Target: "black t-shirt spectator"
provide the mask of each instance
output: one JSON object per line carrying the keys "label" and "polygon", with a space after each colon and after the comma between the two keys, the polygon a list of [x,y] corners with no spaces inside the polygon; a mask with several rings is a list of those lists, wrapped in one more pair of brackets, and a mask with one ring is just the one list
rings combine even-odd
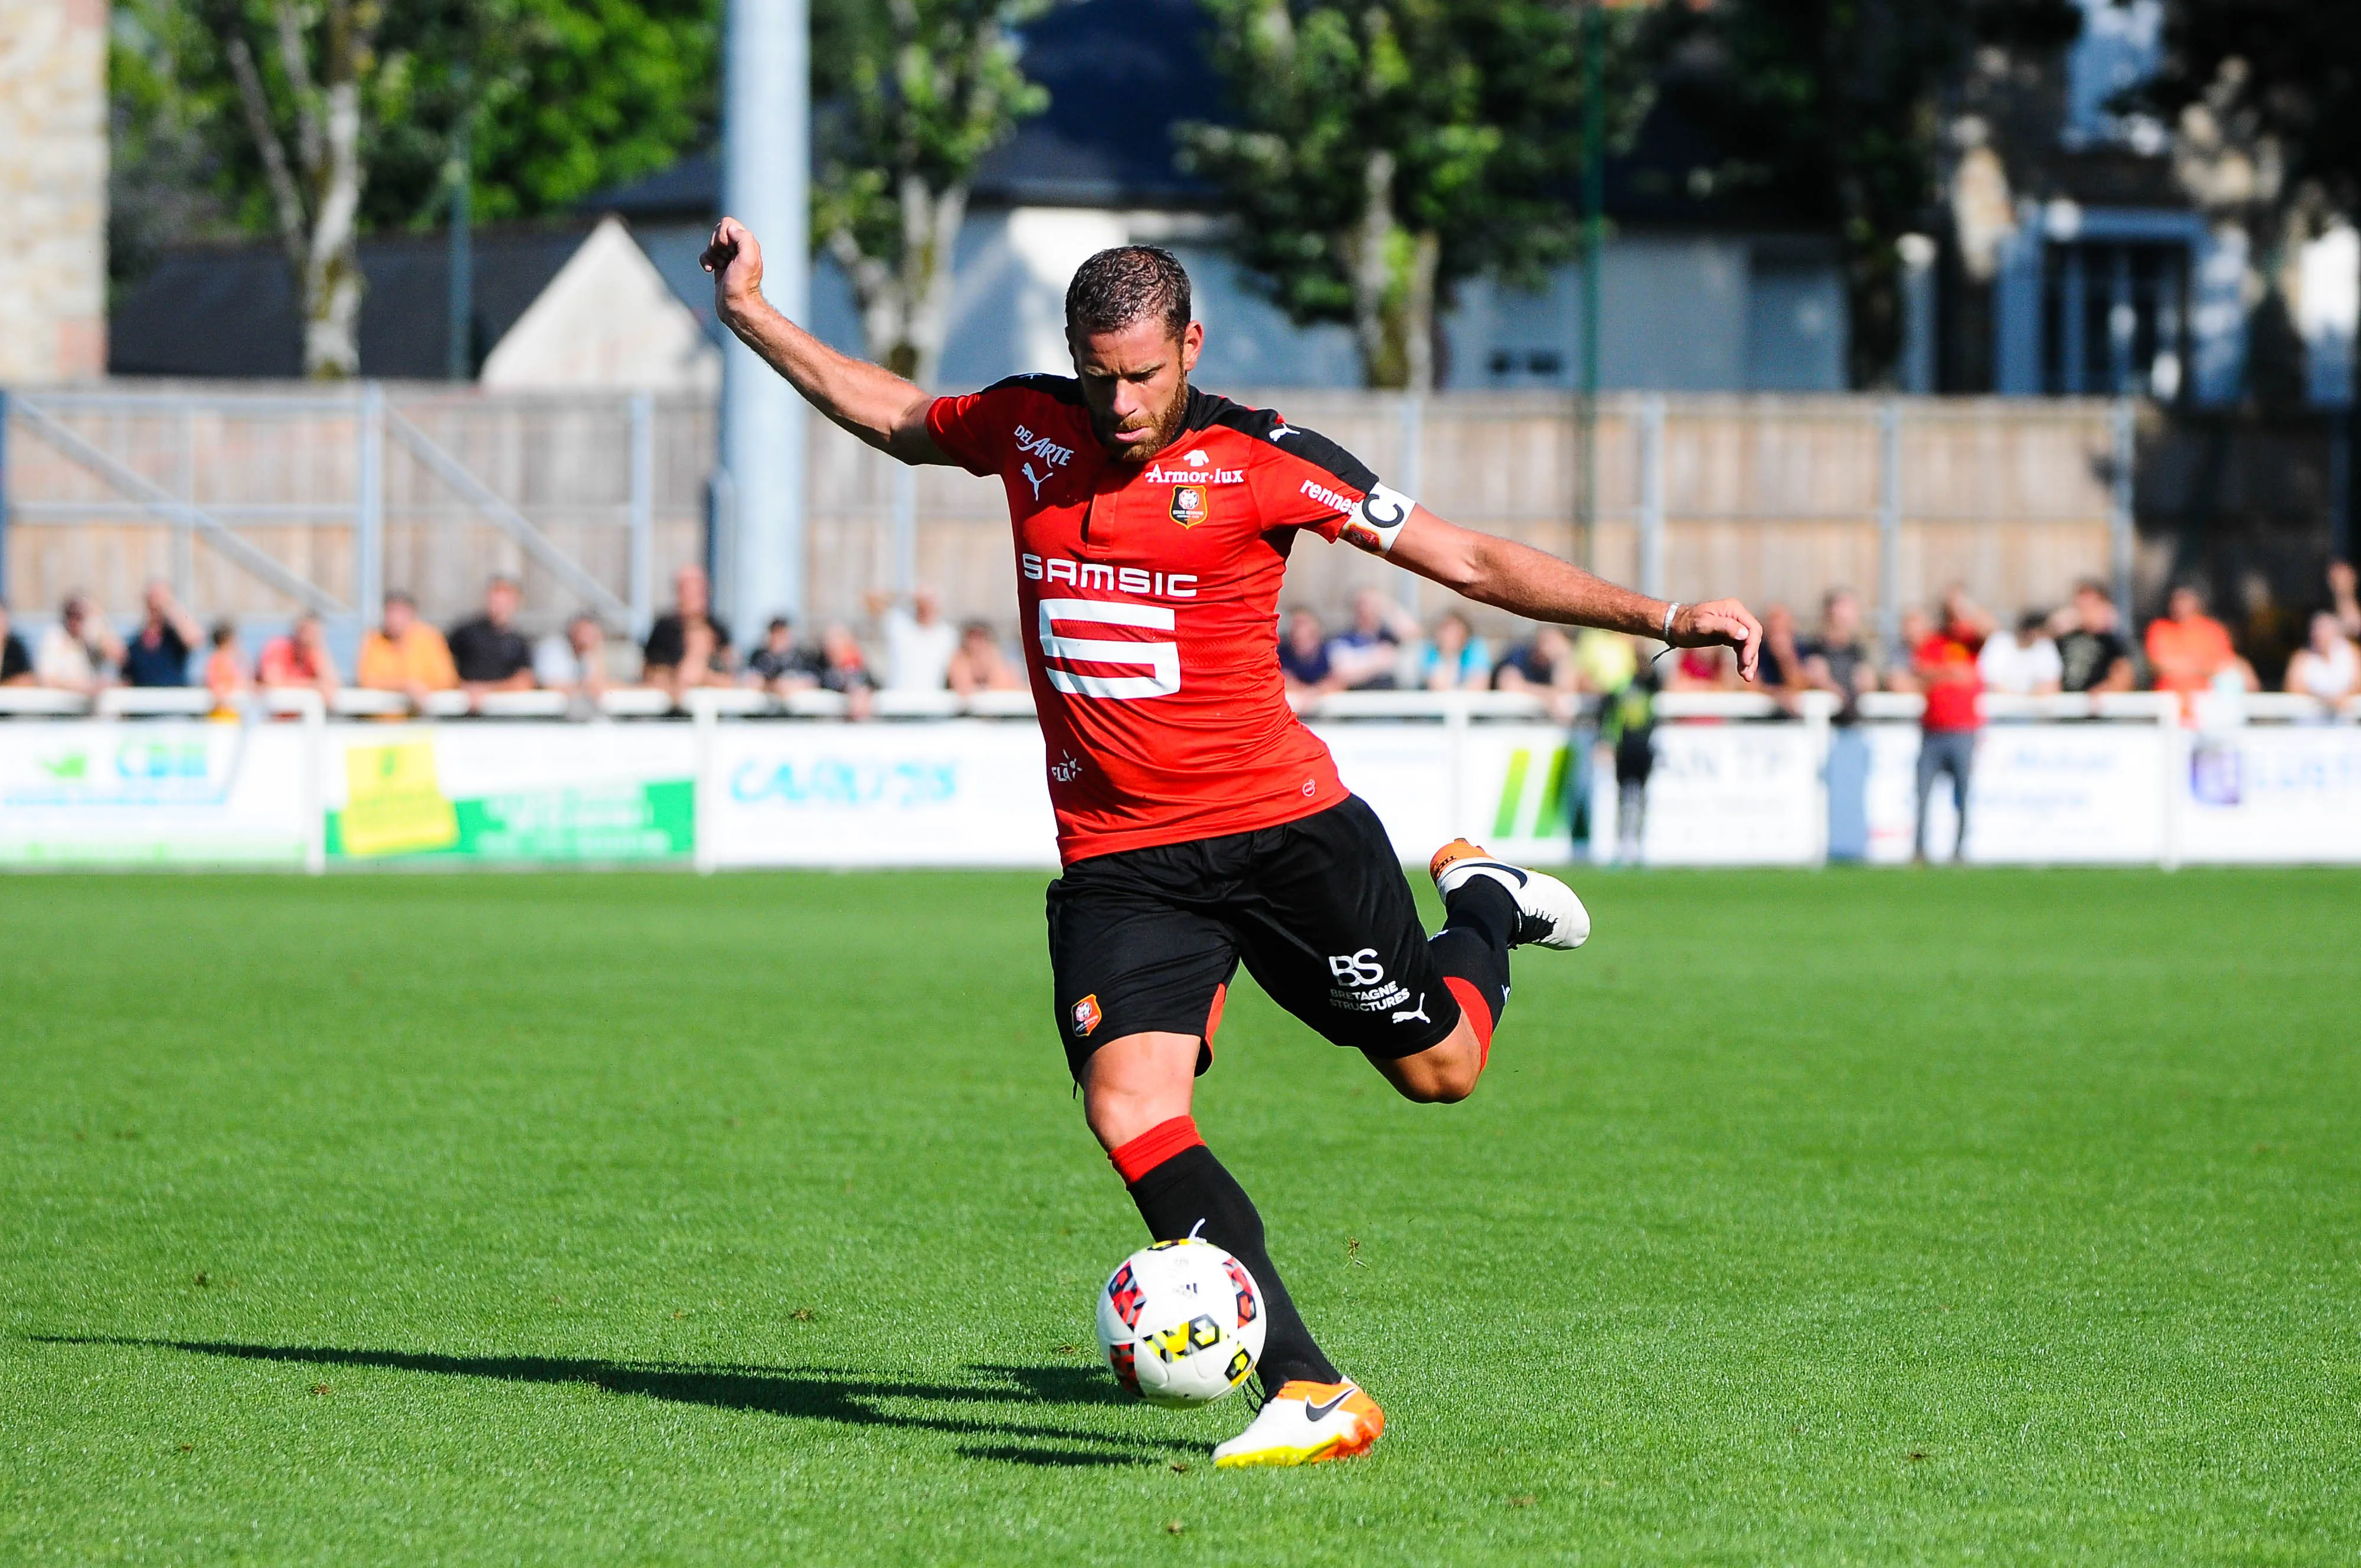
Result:
{"label": "black t-shirt spectator", "polygon": [[[643,648],[644,663],[651,667],[677,668],[685,655],[686,621],[678,613],[670,613],[658,618],[652,625]],[[706,619],[712,630],[715,644],[713,657],[715,669],[722,667],[722,652],[731,646],[731,638],[726,623],[720,618],[708,615]]]}
{"label": "black t-shirt spectator", "polygon": [[1827,662],[1831,678],[1846,696],[1848,703],[1859,692],[1863,667],[1868,662],[1867,651],[1860,642],[1833,644],[1817,639],[1799,642],[1796,652],[1800,660],[1807,661],[1817,656]]}
{"label": "black t-shirt spectator", "polygon": [[1305,685],[1317,685],[1330,679],[1332,670],[1324,641],[1314,647],[1308,656],[1299,652],[1290,640],[1282,640],[1279,648],[1279,661],[1286,678]]}
{"label": "black t-shirt spectator", "polygon": [[2061,667],[2060,690],[2070,693],[2090,692],[2101,685],[2119,661],[2130,657],[2130,648],[2123,637],[2113,630],[2096,632],[2079,628],[2055,639]]}
{"label": "black t-shirt spectator", "polygon": [[478,617],[453,629],[446,639],[457,677],[463,683],[499,684],[533,667],[531,645],[516,630],[496,627],[488,617]]}
{"label": "black t-shirt spectator", "polygon": [[1503,672],[1514,669],[1530,686],[1548,687],[1554,685],[1556,672],[1551,662],[1542,656],[1537,641],[1530,641],[1514,646],[1493,668],[1492,676],[1496,684]]}
{"label": "black t-shirt spectator", "polygon": [[849,694],[857,690],[875,689],[876,683],[864,665],[825,667],[818,672],[819,684],[823,689],[840,694]]}
{"label": "black t-shirt spectator", "polygon": [[176,687],[187,685],[188,646],[170,624],[154,627],[157,635],[153,644],[148,641],[147,626],[125,643],[123,674],[128,685],[138,687]]}
{"label": "black t-shirt spectator", "polygon": [[792,646],[784,652],[774,650],[766,644],[758,648],[747,658],[747,669],[759,678],[767,682],[791,676],[818,678],[823,673],[822,663],[817,653],[809,650]]}
{"label": "black t-shirt spectator", "polygon": [[1820,638],[1799,641],[1796,650],[1799,660],[1806,663],[1815,657],[1824,660],[1838,689],[1839,704],[1834,722],[1847,726],[1858,720],[1857,700],[1865,684],[1873,685],[1873,670],[1865,642],[1832,643]]}
{"label": "black t-shirt spectator", "polygon": [[33,665],[24,642],[12,629],[5,634],[5,644],[0,644],[0,684],[32,673]]}

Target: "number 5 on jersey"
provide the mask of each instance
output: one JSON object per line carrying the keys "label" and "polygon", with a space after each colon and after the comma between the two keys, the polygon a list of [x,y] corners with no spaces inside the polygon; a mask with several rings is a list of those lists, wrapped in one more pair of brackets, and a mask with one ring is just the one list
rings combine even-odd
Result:
{"label": "number 5 on jersey", "polygon": [[[1170,631],[1175,628],[1175,612],[1170,607],[1076,598],[1044,598],[1038,602],[1038,640],[1044,658],[1044,672],[1054,689],[1071,695],[1126,700],[1176,694],[1181,688],[1178,642],[1122,641],[1060,635],[1055,629],[1056,622],[1084,623]],[[1067,666],[1076,663],[1147,667],[1149,674],[1113,675],[1084,673]]]}

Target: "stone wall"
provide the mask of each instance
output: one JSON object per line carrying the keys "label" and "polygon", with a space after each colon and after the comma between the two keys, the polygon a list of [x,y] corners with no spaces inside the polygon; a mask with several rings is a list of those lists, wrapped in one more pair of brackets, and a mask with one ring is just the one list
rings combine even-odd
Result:
{"label": "stone wall", "polygon": [[94,378],[104,374],[105,360],[107,119],[106,74],[107,0],[0,0],[0,383],[31,385]]}

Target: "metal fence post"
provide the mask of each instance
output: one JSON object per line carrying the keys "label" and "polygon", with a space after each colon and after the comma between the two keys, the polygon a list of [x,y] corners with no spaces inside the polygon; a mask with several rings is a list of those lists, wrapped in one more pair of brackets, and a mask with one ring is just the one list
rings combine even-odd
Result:
{"label": "metal fence post", "polygon": [[[1422,481],[1422,462],[1424,399],[1415,392],[1404,395],[1400,411],[1402,459],[1399,477],[1399,488],[1414,499],[1419,495]],[[1398,600],[1405,611],[1416,618],[1420,609],[1419,578],[1412,573],[1403,572],[1397,574]]]}
{"label": "metal fence post", "polygon": [[1901,405],[1896,399],[1882,401],[1877,411],[1878,438],[1877,502],[1879,593],[1878,623],[1881,641],[1890,654],[1900,640],[1902,581],[1901,554],[1902,505]]}
{"label": "metal fence post", "polygon": [[628,590],[631,633],[634,641],[644,641],[652,620],[653,575],[653,412],[652,394],[641,390],[629,399],[630,439],[630,465]]}
{"label": "metal fence post", "polygon": [[8,457],[8,438],[11,415],[11,393],[4,387],[0,387],[0,606],[7,602],[8,582],[8,541],[10,516],[10,490],[11,472]]}
{"label": "metal fence post", "polygon": [[1665,466],[1664,439],[1666,402],[1661,394],[1648,396],[1642,403],[1639,425],[1641,495],[1639,571],[1641,592],[1655,598],[1665,597]]}
{"label": "metal fence post", "polygon": [[324,875],[327,866],[325,828],[326,794],[325,773],[328,746],[325,702],[319,693],[304,689],[297,694],[301,699],[300,716],[306,762],[302,796],[304,818],[304,868],[307,875]]}
{"label": "metal fence post", "polygon": [[[172,534],[171,576],[173,593],[185,603],[193,597],[193,543],[196,524],[187,510],[175,519]],[[197,437],[193,402],[181,405],[181,447],[179,455],[179,488],[181,497],[192,511],[196,503]]]}
{"label": "metal fence post", "polygon": [[365,627],[382,598],[385,572],[384,479],[385,398],[382,384],[372,380],[362,386],[357,436],[357,492],[356,509],[354,611]]}
{"label": "metal fence post", "polygon": [[2113,594],[2121,627],[2133,627],[2133,583],[2136,545],[2135,490],[2136,433],[2135,406],[2130,399],[2116,399],[2110,410],[2112,457],[2110,522],[2110,554]]}
{"label": "metal fence post", "polygon": [[912,466],[889,458],[892,465],[892,526],[893,579],[896,594],[907,598],[917,587],[916,472]]}
{"label": "metal fence post", "polygon": [[718,796],[719,782],[715,775],[719,717],[718,707],[709,690],[695,690],[687,694],[692,725],[693,751],[692,867],[698,874],[710,874],[717,869],[717,846],[714,830],[714,802]]}

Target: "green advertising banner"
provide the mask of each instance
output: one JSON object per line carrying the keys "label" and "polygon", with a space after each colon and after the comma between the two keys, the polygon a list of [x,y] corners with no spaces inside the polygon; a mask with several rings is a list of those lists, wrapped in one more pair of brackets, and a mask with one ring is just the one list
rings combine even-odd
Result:
{"label": "green advertising banner", "polygon": [[663,861],[688,859],[696,847],[693,757],[678,727],[581,727],[489,724],[338,728],[330,744],[340,754],[325,822],[327,854],[340,861],[470,860],[547,862]]}

